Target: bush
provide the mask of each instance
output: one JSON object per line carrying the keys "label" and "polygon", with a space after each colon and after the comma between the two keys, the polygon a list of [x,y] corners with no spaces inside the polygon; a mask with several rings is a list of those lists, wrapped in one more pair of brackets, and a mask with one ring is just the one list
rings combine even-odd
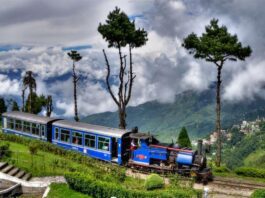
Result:
{"label": "bush", "polygon": [[244,176],[253,177],[261,178],[265,178],[265,171],[264,169],[260,169],[247,167],[241,167],[236,169],[235,170],[236,174]]}
{"label": "bush", "polygon": [[148,190],[150,190],[162,188],[164,187],[164,182],[163,178],[156,174],[152,174],[148,176],[145,182],[145,188]]}
{"label": "bush", "polygon": [[175,197],[178,198],[201,197],[202,194],[201,191],[189,190],[185,190],[179,189],[167,191],[159,191],[159,193],[155,191],[145,191],[125,189],[124,187],[116,183],[111,183],[99,180],[97,180],[94,178],[90,176],[79,173],[66,173],[65,177],[70,187],[75,190],[91,196],[95,198],[108,197],[115,197],[138,198],[143,198],[141,197],[152,198],[154,197],[159,198],[171,198]]}
{"label": "bush", "polygon": [[214,172],[221,173],[227,173],[232,171],[225,166],[221,166],[219,167],[214,167]]}
{"label": "bush", "polygon": [[265,196],[265,190],[263,189],[259,189],[255,190],[251,195],[251,198],[264,198]]}
{"label": "bush", "polygon": [[11,154],[11,152],[9,148],[10,145],[7,143],[0,143],[0,158],[5,157],[9,157]]}
{"label": "bush", "polygon": [[38,144],[35,142],[31,142],[29,145],[29,151],[31,155],[36,155],[38,151]]}

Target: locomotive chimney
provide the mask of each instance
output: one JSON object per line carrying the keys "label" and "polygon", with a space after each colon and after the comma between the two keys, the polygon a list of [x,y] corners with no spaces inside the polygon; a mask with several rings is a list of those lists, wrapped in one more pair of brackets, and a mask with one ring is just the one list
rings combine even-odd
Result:
{"label": "locomotive chimney", "polygon": [[202,155],[202,144],[203,142],[200,138],[198,141],[197,147],[198,151],[198,155]]}

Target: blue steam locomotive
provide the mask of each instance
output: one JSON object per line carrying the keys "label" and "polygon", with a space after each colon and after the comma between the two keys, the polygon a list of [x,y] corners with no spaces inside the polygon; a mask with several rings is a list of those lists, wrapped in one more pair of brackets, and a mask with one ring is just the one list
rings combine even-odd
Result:
{"label": "blue steam locomotive", "polygon": [[210,169],[206,167],[206,159],[202,152],[202,141],[198,145],[198,151],[193,151],[189,149],[184,149],[172,144],[161,144],[156,138],[149,134],[138,132],[137,128],[129,130],[118,129],[78,122],[69,121],[61,119],[45,117],[17,111],[7,112],[2,114],[2,132],[47,141],[51,143],[67,149],[77,151],[85,155],[102,160],[119,164],[142,170],[155,170],[158,172],[167,172],[178,173],[184,175],[192,176],[203,182],[207,182],[212,176]]}

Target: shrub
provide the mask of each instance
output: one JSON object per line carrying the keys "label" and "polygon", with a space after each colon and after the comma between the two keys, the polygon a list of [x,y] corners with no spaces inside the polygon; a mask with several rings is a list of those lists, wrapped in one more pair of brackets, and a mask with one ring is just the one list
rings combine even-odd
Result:
{"label": "shrub", "polygon": [[31,142],[29,145],[29,151],[31,155],[36,155],[38,151],[38,144],[34,142]]}
{"label": "shrub", "polygon": [[265,178],[265,171],[264,169],[260,169],[247,167],[241,167],[236,169],[235,170],[236,174],[250,177]]}
{"label": "shrub", "polygon": [[0,158],[5,157],[9,157],[11,154],[11,152],[9,148],[10,145],[7,143],[0,143]]}
{"label": "shrub", "polygon": [[214,167],[214,172],[220,173],[224,173],[231,172],[230,169],[229,169],[225,166],[221,166],[219,167]]}
{"label": "shrub", "polygon": [[259,189],[255,190],[251,195],[251,198],[261,198],[265,197],[265,190],[263,189]]}
{"label": "shrub", "polygon": [[70,187],[71,188],[77,191],[91,196],[95,198],[108,197],[115,197],[138,198],[143,198],[141,197],[152,198],[154,197],[159,198],[182,198],[197,197],[201,197],[202,195],[201,191],[187,190],[178,189],[174,190],[166,191],[159,191],[159,193],[155,191],[145,191],[125,189],[124,187],[116,183],[112,183],[99,180],[97,180],[94,178],[90,176],[79,173],[66,173],[65,177]]}
{"label": "shrub", "polygon": [[150,190],[162,188],[164,187],[164,182],[163,178],[156,174],[152,174],[148,176],[145,182],[145,188],[148,190]]}

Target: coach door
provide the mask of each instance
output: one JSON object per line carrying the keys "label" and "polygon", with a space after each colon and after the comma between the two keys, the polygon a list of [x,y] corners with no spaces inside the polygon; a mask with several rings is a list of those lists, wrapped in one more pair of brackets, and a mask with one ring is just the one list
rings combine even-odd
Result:
{"label": "coach door", "polygon": [[112,152],[111,150],[112,154],[112,161],[118,162],[118,138],[112,138]]}

